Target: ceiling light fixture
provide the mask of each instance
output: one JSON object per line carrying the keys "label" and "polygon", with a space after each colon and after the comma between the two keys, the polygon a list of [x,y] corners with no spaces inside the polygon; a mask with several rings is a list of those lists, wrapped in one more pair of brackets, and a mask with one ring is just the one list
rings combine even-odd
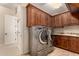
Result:
{"label": "ceiling light fixture", "polygon": [[62,3],[48,3],[49,6],[55,9],[57,9],[61,7],[62,5]]}

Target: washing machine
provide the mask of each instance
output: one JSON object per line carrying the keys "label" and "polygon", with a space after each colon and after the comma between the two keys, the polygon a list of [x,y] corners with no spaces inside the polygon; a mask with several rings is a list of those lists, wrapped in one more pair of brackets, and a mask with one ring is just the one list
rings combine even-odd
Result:
{"label": "washing machine", "polygon": [[53,30],[52,27],[47,27],[48,29],[48,42],[47,53],[49,53],[53,51],[54,49],[53,42],[54,44],[54,39],[52,38],[53,34]]}
{"label": "washing machine", "polygon": [[[45,26],[34,26],[30,28],[30,36],[29,34],[30,38],[29,36],[30,39],[29,44],[30,42],[29,46],[30,44],[30,54],[33,56],[44,56],[48,54],[49,52],[53,51],[53,46],[51,41],[52,41],[51,37],[50,36],[51,32],[50,34],[51,31],[47,29],[49,28]],[[50,38],[49,39],[49,37],[50,37]],[[50,44],[50,42],[51,42],[51,43]]]}

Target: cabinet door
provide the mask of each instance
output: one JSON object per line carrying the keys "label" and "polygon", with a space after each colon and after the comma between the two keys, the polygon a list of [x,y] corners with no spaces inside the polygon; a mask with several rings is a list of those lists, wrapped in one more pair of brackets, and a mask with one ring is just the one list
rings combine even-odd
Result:
{"label": "cabinet door", "polygon": [[59,20],[59,25],[58,23],[59,27],[63,27],[64,26],[63,23],[63,19],[61,14],[58,18]]}
{"label": "cabinet door", "polygon": [[68,49],[68,37],[64,36],[61,36],[61,48]]}
{"label": "cabinet door", "polygon": [[53,16],[52,19],[52,23],[54,24],[52,24],[54,28],[61,27],[65,26],[63,24],[64,17],[62,16],[65,14],[59,14],[61,15]]}
{"label": "cabinet door", "polygon": [[55,23],[54,24],[55,26],[53,27],[59,27],[59,21],[58,16],[55,16],[54,21]]}
{"label": "cabinet door", "polygon": [[70,21],[71,21],[69,18],[69,13],[64,13],[66,14],[62,14],[63,24],[63,26],[67,26],[70,25]]}
{"label": "cabinet door", "polygon": [[43,12],[41,12],[41,25],[45,25],[46,27],[47,23],[47,19],[45,18],[47,18],[45,13]]}
{"label": "cabinet door", "polygon": [[56,25],[55,21],[55,17],[53,15],[51,21],[51,25],[54,29],[56,26],[55,23]]}
{"label": "cabinet door", "polygon": [[78,53],[79,53],[79,38],[77,36],[76,39],[76,47],[75,45],[76,49],[75,51]]}
{"label": "cabinet door", "polygon": [[54,46],[59,47],[60,45],[60,41],[59,38],[60,40],[59,36],[54,36]]}
{"label": "cabinet door", "polygon": [[79,53],[79,38],[74,37],[70,37],[69,40],[69,47],[68,47],[70,51],[76,52]]}
{"label": "cabinet door", "polygon": [[63,20],[61,15],[57,15],[59,16],[54,16],[54,27],[62,27],[63,25],[62,19]]}
{"label": "cabinet door", "polygon": [[28,13],[27,11],[28,18],[27,23],[29,27],[32,26],[36,25],[37,23],[37,17],[36,10],[37,12],[36,8],[35,8],[30,5],[27,9]]}
{"label": "cabinet door", "polygon": [[[28,17],[27,24],[30,28],[30,26],[40,25],[49,26],[50,21],[47,20],[51,18],[48,16],[49,15],[35,7],[31,5],[29,5],[27,9],[28,13],[27,11]],[[48,18],[47,19],[47,17],[48,17]]]}
{"label": "cabinet door", "polygon": [[71,19],[72,25],[78,25],[79,24],[79,20],[71,15]]}
{"label": "cabinet door", "polygon": [[67,26],[68,24],[68,19],[67,21],[66,16],[61,17],[63,18],[63,26]]}
{"label": "cabinet door", "polygon": [[68,38],[64,36],[58,36],[57,40],[58,39],[57,43],[58,41],[58,47],[65,48],[63,49],[68,49]]}
{"label": "cabinet door", "polygon": [[79,37],[75,37],[67,36],[55,36],[54,41],[54,46],[62,48],[68,50],[78,53],[79,53]]}
{"label": "cabinet door", "polygon": [[74,51],[76,50],[76,38],[74,37],[69,37],[69,50]]}
{"label": "cabinet door", "polygon": [[33,18],[34,24],[35,25],[42,25],[47,26],[47,14],[42,11],[38,9],[32,9],[36,11],[31,11],[33,12],[34,20]]}
{"label": "cabinet door", "polygon": [[36,9],[35,13],[36,13],[35,17],[36,16],[35,22],[36,20],[36,25],[41,25],[41,11],[38,9]]}
{"label": "cabinet door", "polygon": [[47,15],[47,26],[52,27],[52,17],[49,15]]}
{"label": "cabinet door", "polygon": [[31,22],[31,26],[33,26],[37,24],[37,16],[36,12],[37,10],[36,9],[32,7],[31,10],[31,20],[30,18]]}
{"label": "cabinet door", "polygon": [[59,41],[58,39],[59,43],[59,47],[61,48],[65,48],[65,46],[64,41],[65,43],[64,37],[60,36],[59,37]]}
{"label": "cabinet door", "polygon": [[72,16],[70,12],[66,12],[68,13],[62,14],[63,16],[63,20],[64,26],[76,25],[79,24],[79,20],[76,18]]}
{"label": "cabinet door", "polygon": [[63,48],[64,47],[63,43],[64,45],[64,38],[63,38],[60,36],[55,36],[54,40],[54,44],[56,47],[60,47]]}
{"label": "cabinet door", "polygon": [[68,37],[62,36],[55,36],[54,43],[55,46],[58,47],[65,49],[68,49]]}

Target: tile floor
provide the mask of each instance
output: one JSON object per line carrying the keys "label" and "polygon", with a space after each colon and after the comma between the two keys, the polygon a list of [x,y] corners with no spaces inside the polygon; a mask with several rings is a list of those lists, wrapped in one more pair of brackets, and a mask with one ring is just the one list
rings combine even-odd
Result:
{"label": "tile floor", "polygon": [[[60,48],[54,47],[54,51],[53,51],[46,56],[79,56],[79,54],[72,52],[65,50]],[[28,54],[26,55],[24,56],[31,56]]]}
{"label": "tile floor", "polygon": [[11,44],[13,45],[9,44],[11,45],[7,44],[8,45],[2,44],[4,45],[0,45],[0,56],[17,56],[18,54],[18,50],[16,44]]}
{"label": "tile floor", "polygon": [[47,55],[50,56],[79,56],[79,54],[72,52],[65,50],[60,48],[54,47],[54,51]]}

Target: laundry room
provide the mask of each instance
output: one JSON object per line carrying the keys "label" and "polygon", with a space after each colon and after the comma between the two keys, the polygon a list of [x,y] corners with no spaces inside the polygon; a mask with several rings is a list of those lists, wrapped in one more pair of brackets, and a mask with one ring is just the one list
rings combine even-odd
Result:
{"label": "laundry room", "polygon": [[0,3],[0,56],[79,56],[79,16],[78,11],[79,13],[79,3]]}
{"label": "laundry room", "polygon": [[27,22],[26,27],[27,25],[30,29],[29,36],[30,45],[28,46],[30,46],[29,53],[28,55],[37,56],[46,56],[44,55],[51,56],[78,56],[79,51],[78,47],[79,49],[79,44],[77,43],[79,43],[78,39],[79,31],[78,32],[79,28],[79,13],[78,15],[79,10],[78,7],[79,9],[79,4],[77,3],[29,3],[26,8],[27,8]]}

